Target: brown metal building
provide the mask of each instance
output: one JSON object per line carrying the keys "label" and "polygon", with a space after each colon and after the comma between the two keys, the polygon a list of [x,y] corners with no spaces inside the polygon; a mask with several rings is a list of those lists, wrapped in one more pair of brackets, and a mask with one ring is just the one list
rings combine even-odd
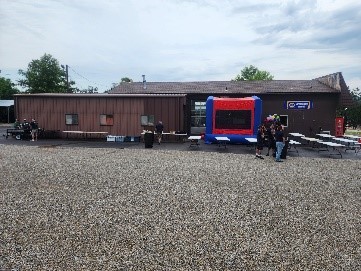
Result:
{"label": "brown metal building", "polygon": [[[352,99],[341,72],[310,80],[239,81],[175,82],[142,82],[122,83],[111,90],[109,94],[20,94],[15,96],[15,103],[16,117],[20,119],[27,118],[36,118],[41,126],[47,130],[67,131],[71,130],[107,132],[111,135],[117,135],[138,136],[141,132],[159,120],[163,121],[165,125],[165,131],[184,131],[190,134],[198,134],[205,131],[205,103],[208,96],[223,97],[244,97],[256,95],[263,100],[263,118],[275,113],[279,115],[288,132],[298,132],[308,135],[314,135],[321,126],[323,130],[329,130],[333,135],[335,130],[334,124],[337,108],[343,108],[352,105]],[[310,104],[308,108],[287,106],[295,102],[301,104]]]}
{"label": "brown metal building", "polygon": [[[133,95],[125,94],[18,94],[15,97],[16,114],[19,120],[35,118],[41,127],[48,131],[75,131],[98,132],[106,132],[111,135],[139,136],[143,129],[148,129],[153,125],[155,121],[161,120],[167,123],[167,128],[176,131],[182,130],[184,126],[184,116],[185,94],[176,95],[168,94],[163,95],[145,94],[137,94]],[[142,123],[143,119],[147,123]],[[65,132],[62,136],[66,136]]]}

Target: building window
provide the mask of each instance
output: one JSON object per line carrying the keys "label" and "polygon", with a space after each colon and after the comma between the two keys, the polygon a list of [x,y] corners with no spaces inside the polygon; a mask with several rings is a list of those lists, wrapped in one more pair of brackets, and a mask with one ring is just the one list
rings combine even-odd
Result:
{"label": "building window", "polygon": [[103,126],[112,126],[114,122],[114,120],[113,115],[101,114],[100,117],[100,125]]}
{"label": "building window", "polygon": [[154,115],[141,115],[141,126],[154,126]]}
{"label": "building window", "polygon": [[78,114],[65,114],[65,117],[66,125],[78,125]]}
{"label": "building window", "polygon": [[191,103],[191,126],[194,127],[205,127],[206,125],[206,102],[204,101],[198,101],[192,100]]}
{"label": "building window", "polygon": [[285,127],[288,127],[288,115],[280,115],[280,120],[281,124]]}

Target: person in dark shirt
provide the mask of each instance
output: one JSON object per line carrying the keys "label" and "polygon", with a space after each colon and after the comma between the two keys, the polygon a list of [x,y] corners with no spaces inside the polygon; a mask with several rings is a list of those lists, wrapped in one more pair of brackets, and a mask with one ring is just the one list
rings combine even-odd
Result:
{"label": "person in dark shirt", "polygon": [[31,119],[33,120],[30,122],[31,131],[32,141],[37,141],[38,133],[38,125],[35,119]]}
{"label": "person in dark shirt", "polygon": [[285,139],[282,125],[278,125],[276,128],[275,136],[276,144],[276,162],[283,162],[281,159],[281,154],[283,149],[285,145]]}
{"label": "person in dark shirt", "polygon": [[164,127],[162,121],[159,121],[157,125],[155,127],[156,132],[158,141],[159,146],[160,145],[162,140],[162,135]]}
{"label": "person in dark shirt", "polygon": [[269,156],[270,151],[272,148],[272,156],[274,153],[276,148],[275,139],[275,133],[274,124],[272,124],[266,129],[266,133],[268,140],[268,150],[266,156]]}
{"label": "person in dark shirt", "polygon": [[264,159],[264,158],[261,154],[262,149],[263,151],[264,134],[264,128],[261,124],[258,128],[257,132],[257,136],[256,153],[256,158]]}
{"label": "person in dark shirt", "polygon": [[28,121],[25,119],[24,119],[22,124],[21,125],[22,129],[27,130],[31,129],[30,128],[30,125]]}

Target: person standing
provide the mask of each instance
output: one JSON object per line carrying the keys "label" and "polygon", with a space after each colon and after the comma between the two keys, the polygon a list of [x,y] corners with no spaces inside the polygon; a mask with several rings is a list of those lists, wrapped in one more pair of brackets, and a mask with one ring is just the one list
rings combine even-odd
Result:
{"label": "person standing", "polygon": [[157,125],[155,126],[158,142],[159,146],[160,145],[162,140],[162,135],[164,127],[162,121],[159,121]]}
{"label": "person standing", "polygon": [[257,132],[257,136],[256,153],[256,158],[264,159],[265,158],[261,155],[261,151],[263,150],[264,132],[264,128],[261,124],[258,128]]}
{"label": "person standing", "polygon": [[18,119],[15,119],[14,126],[15,129],[20,129],[21,124],[20,123]]}
{"label": "person standing", "polygon": [[271,126],[270,124],[266,130],[266,132],[268,140],[268,150],[266,156],[269,156],[270,151],[272,148],[272,157],[274,153],[276,148],[275,139],[275,132],[274,125],[272,122]]}
{"label": "person standing", "polygon": [[23,133],[19,135],[19,139],[29,139],[31,136],[31,128],[30,123],[26,120],[28,119],[24,119],[22,123],[21,124],[21,128],[23,131]]}
{"label": "person standing", "polygon": [[36,119],[32,119],[32,121],[30,123],[31,131],[32,141],[37,141],[38,133],[38,125],[36,121],[34,120]]}
{"label": "person standing", "polygon": [[22,129],[27,130],[31,129],[30,128],[30,125],[28,121],[26,120],[28,119],[24,119],[22,124],[21,125]]}
{"label": "person standing", "polygon": [[281,159],[281,154],[283,149],[285,145],[285,139],[283,130],[282,125],[278,125],[276,128],[275,136],[276,144],[276,162],[283,162]]}

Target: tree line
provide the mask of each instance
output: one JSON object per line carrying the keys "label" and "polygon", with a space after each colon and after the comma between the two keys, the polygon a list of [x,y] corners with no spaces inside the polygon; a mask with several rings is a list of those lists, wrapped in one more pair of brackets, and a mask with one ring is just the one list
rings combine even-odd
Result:
{"label": "tree line", "polygon": [[[86,89],[81,90],[75,87],[75,82],[72,80],[69,81],[68,75],[66,70],[51,54],[44,54],[40,59],[32,60],[28,65],[27,70],[19,70],[18,72],[23,78],[16,84],[9,79],[0,76],[0,99],[12,99],[13,95],[22,92],[16,87],[18,85],[25,89],[25,93],[98,93],[98,88],[90,86]],[[345,116],[349,124],[353,126],[361,125],[361,92],[359,88],[350,91],[354,101],[354,106],[346,109],[342,108],[337,111],[338,115]],[[263,71],[252,65],[243,68],[240,73],[235,76],[231,81],[242,81],[246,80],[250,81],[259,80],[273,80],[274,76],[267,71]],[[122,77],[119,83],[130,83],[134,81],[128,77]]]}

